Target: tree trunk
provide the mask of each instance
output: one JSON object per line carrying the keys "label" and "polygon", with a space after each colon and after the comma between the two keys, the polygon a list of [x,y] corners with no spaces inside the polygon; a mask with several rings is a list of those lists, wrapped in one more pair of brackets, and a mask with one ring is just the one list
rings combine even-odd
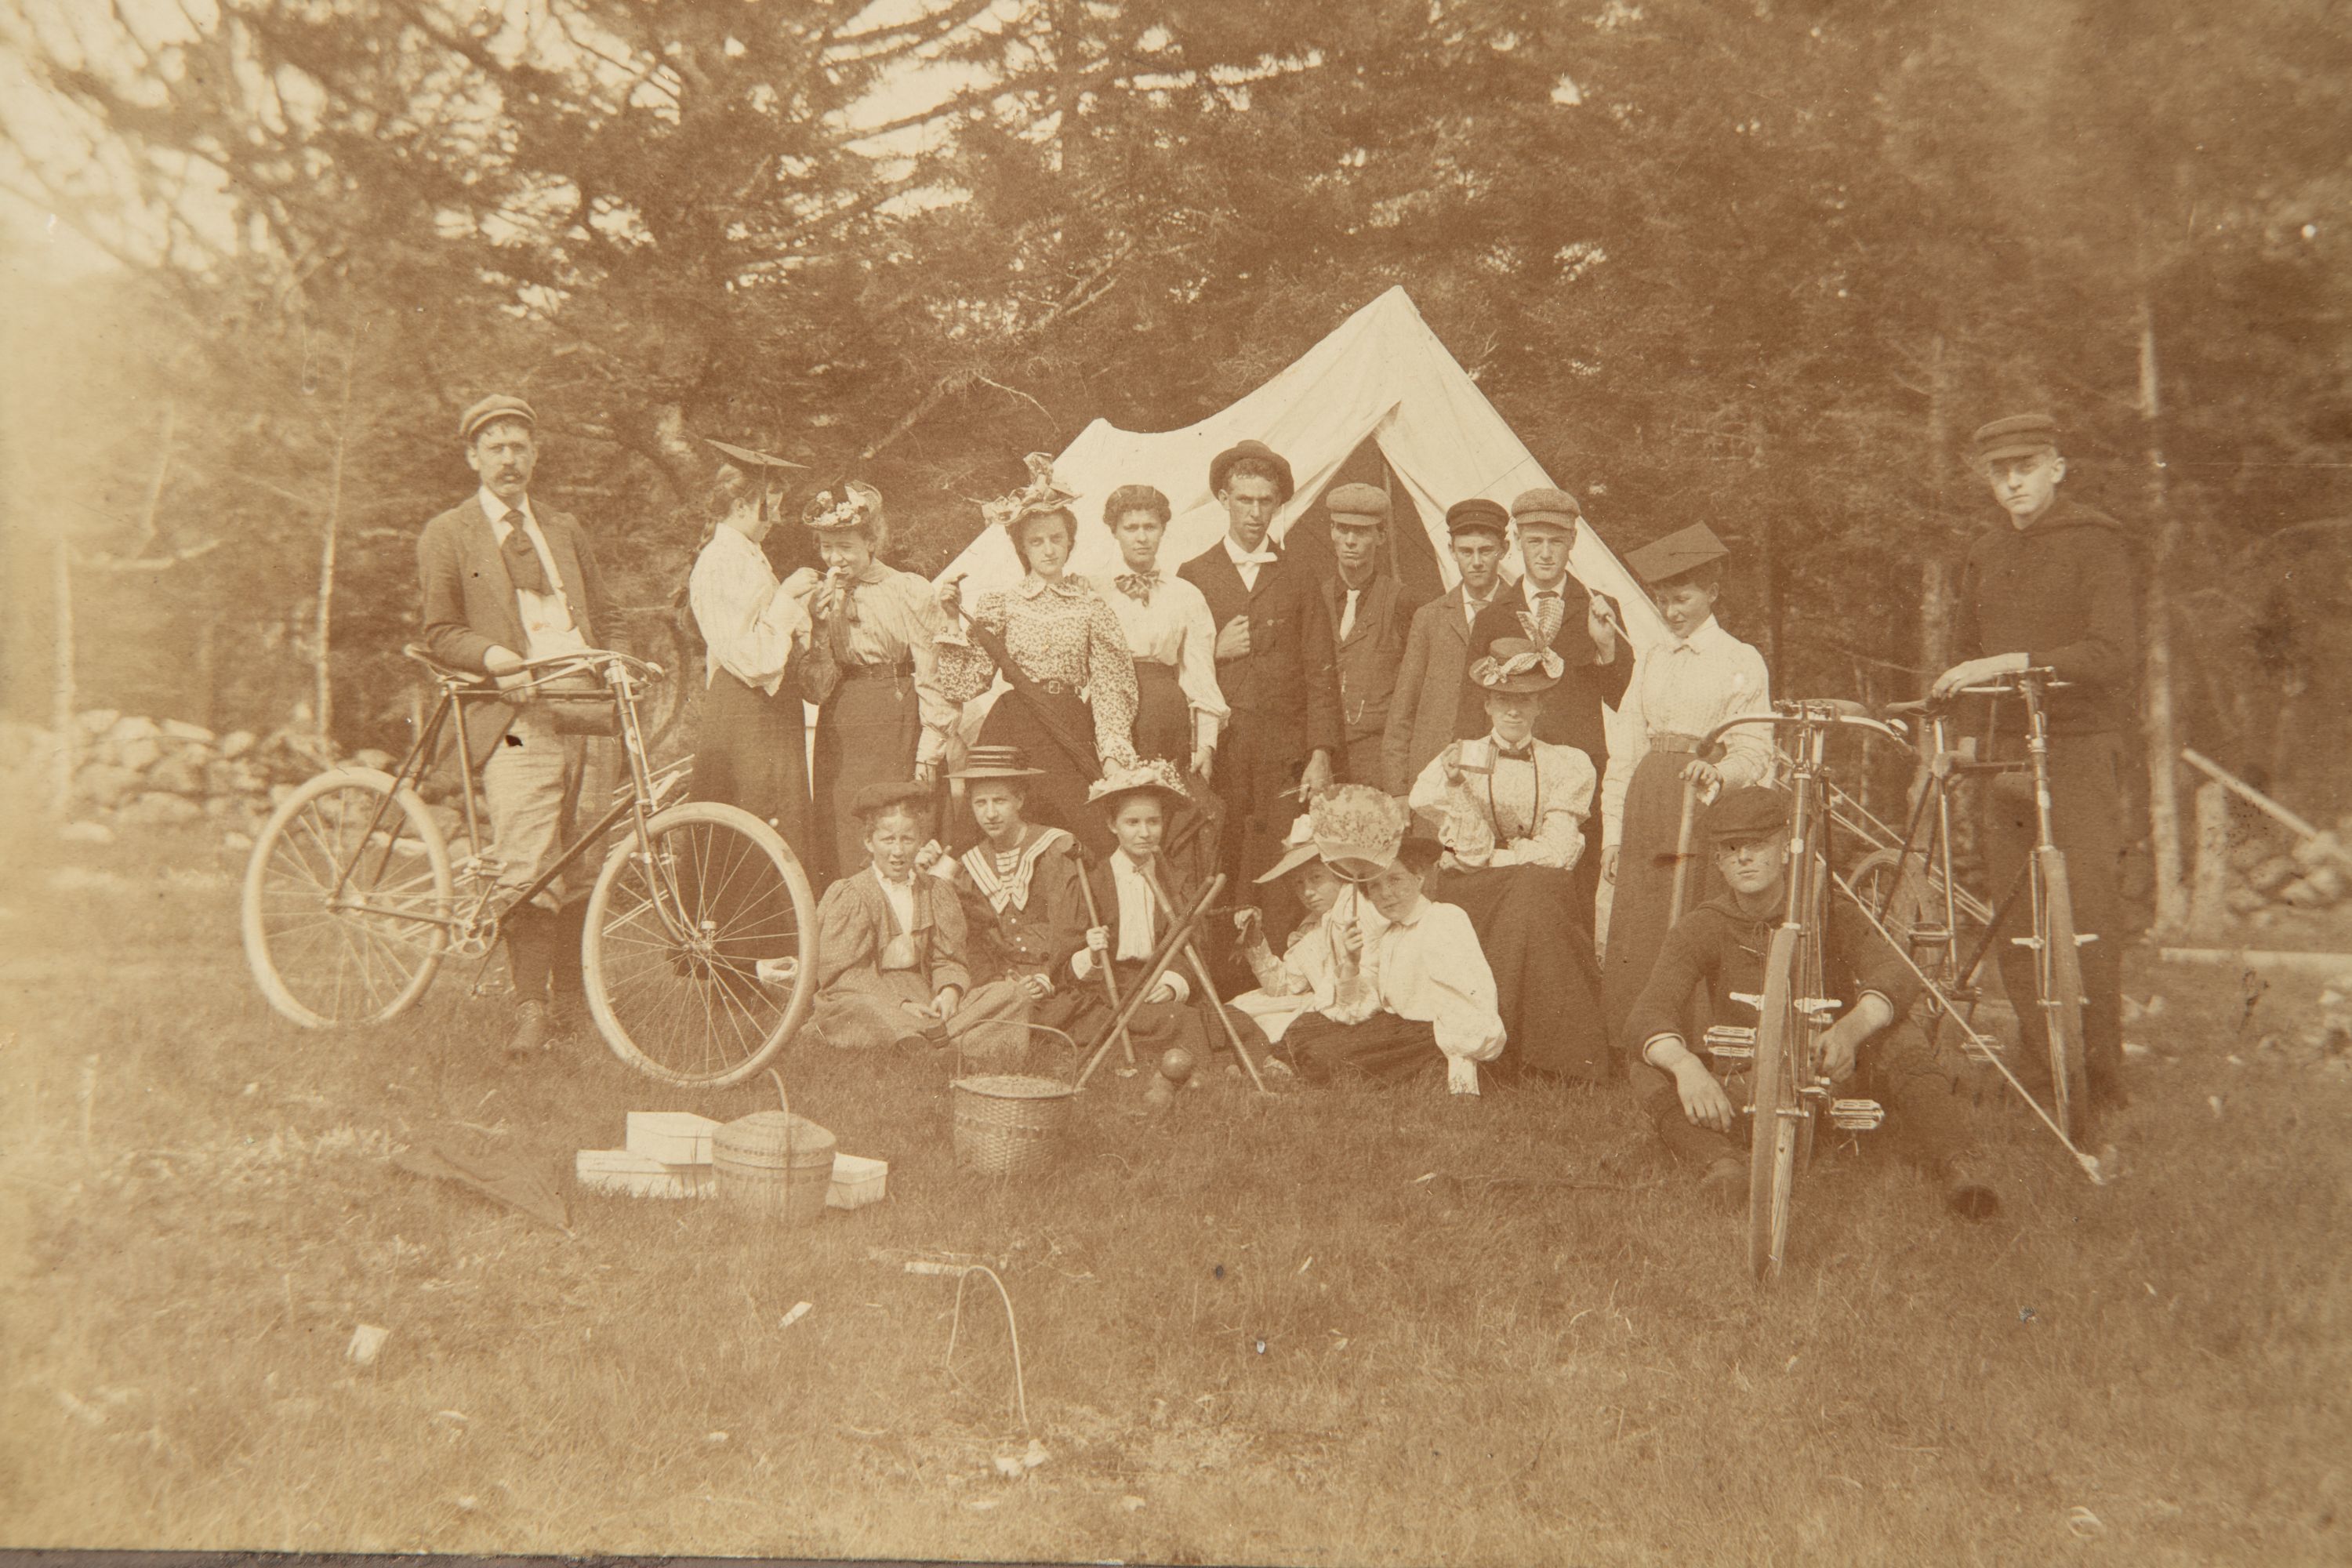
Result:
{"label": "tree trunk", "polygon": [[2143,730],[2147,756],[2155,925],[2159,935],[2180,931],[2189,916],[2179,821],[2172,646],[2168,577],[2180,527],[2169,505],[2160,426],[2161,409],[2157,337],[2151,303],[2144,289],[2138,306],[2140,407],[2145,427],[2149,498],[2155,523],[2153,557],[2146,590]]}
{"label": "tree trunk", "polygon": [[1928,375],[1928,405],[1925,434],[1925,458],[1928,515],[1920,605],[1919,660],[1927,681],[1953,664],[1953,622],[1957,587],[1948,521],[1950,372],[1945,336],[1939,332],[1930,341]]}
{"label": "tree trunk", "polygon": [[315,634],[315,721],[322,758],[331,763],[338,754],[333,739],[333,706],[331,657],[332,612],[349,422],[356,358],[358,325],[353,321],[347,338],[344,373],[333,440],[327,514],[322,531]]}
{"label": "tree trunk", "polygon": [[54,620],[53,724],[57,732],[50,804],[53,814],[61,819],[68,814],[79,752],[79,726],[77,697],[71,548],[68,537],[61,532],[55,541],[53,571]]}

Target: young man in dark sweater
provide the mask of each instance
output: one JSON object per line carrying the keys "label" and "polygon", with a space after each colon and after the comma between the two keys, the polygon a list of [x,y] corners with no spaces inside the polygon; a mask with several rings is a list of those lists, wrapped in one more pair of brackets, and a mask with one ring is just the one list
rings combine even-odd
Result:
{"label": "young man in dark sweater", "polygon": [[[2050,693],[2048,706],[2053,840],[2064,854],[2077,932],[2094,938],[2079,949],[2087,1003],[2083,1014],[2089,1103],[2095,1115],[2127,1103],[2121,1080],[2121,859],[2126,845],[2122,808],[2123,733],[2133,710],[2137,658],[2137,575],[2126,534],[2115,520],[2057,494],[2067,471],[2055,425],[2046,415],[2026,415],[1993,421],[1975,433],[1976,459],[2006,518],[1973,542],[1960,584],[1955,647],[1963,658],[1934,682],[1937,697],[2030,668],[2048,667],[2066,687]],[[2025,758],[2026,717],[2021,700],[1987,704],[1993,758],[2017,764],[1985,791],[1984,848],[1989,888],[1997,898],[2010,888],[2035,846],[2037,813]],[[2042,1022],[2035,1007],[2035,955],[2005,938],[2023,932],[2029,916],[2021,898],[1996,947],[2003,980],[2020,1018],[2020,1078],[2045,1100],[2051,1073]]]}

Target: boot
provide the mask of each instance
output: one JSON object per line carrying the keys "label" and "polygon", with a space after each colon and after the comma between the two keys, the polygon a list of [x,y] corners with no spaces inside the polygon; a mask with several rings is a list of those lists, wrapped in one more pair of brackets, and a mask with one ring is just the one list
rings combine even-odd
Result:
{"label": "boot", "polygon": [[506,1044],[505,1054],[509,1060],[528,1059],[543,1054],[551,1047],[548,1037],[550,1010],[546,1003],[539,1001],[525,1001],[519,1004],[516,1009],[514,1028]]}

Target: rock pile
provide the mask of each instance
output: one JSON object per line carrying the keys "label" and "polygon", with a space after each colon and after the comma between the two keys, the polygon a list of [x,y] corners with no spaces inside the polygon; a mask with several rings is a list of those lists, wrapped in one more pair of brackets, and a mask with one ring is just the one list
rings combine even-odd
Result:
{"label": "rock pile", "polygon": [[2232,847],[2229,856],[2231,877],[2224,900],[2231,913],[2259,926],[2273,925],[2287,910],[2310,912],[2333,909],[2352,895],[2352,815],[2347,815],[2334,830],[2308,839],[2280,832],[2247,836]]}
{"label": "rock pile", "polygon": [[[192,825],[209,821],[249,836],[299,782],[320,771],[327,762],[314,737],[283,730],[265,737],[247,729],[222,734],[194,724],[93,709],[79,715],[68,814],[78,821],[133,825]],[[59,745],[53,731],[10,724],[0,730],[0,766],[37,795],[46,793]],[[347,760],[362,765],[389,768],[394,759],[371,749]]]}

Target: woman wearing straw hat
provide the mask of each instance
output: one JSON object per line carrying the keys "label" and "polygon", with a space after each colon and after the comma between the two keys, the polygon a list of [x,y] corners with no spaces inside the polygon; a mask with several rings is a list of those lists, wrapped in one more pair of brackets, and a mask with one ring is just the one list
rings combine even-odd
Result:
{"label": "woman wearing straw hat", "polygon": [[1087,805],[1087,785],[1107,771],[1129,769],[1137,761],[1131,736],[1137,703],[1136,674],[1123,630],[1110,608],[1085,579],[1066,573],[1076,537],[1075,494],[1055,483],[1048,458],[1032,454],[1029,484],[982,509],[991,524],[1004,528],[1028,571],[1018,587],[984,593],[966,621],[961,601],[961,578],[951,579],[939,589],[938,603],[949,623],[935,637],[935,689],[945,701],[961,704],[980,696],[1001,672],[1011,688],[990,710],[978,739],[984,744],[1016,747],[1044,771],[1028,795],[1033,820],[1074,833],[1093,854],[1108,853],[1111,839]]}
{"label": "woman wearing straw hat", "polygon": [[1066,972],[1069,961],[1083,944],[1088,921],[1076,842],[1069,833],[1025,820],[1027,793],[1044,775],[1017,748],[977,743],[969,749],[964,764],[948,776],[964,785],[964,799],[981,832],[981,840],[950,863],[950,878],[961,898],[977,978],[1009,980],[1028,994],[1031,1022],[1066,1030],[1090,994]]}
{"label": "woman wearing straw hat", "polygon": [[787,665],[807,647],[812,623],[807,604],[821,578],[805,566],[780,584],[762,545],[776,520],[784,470],[796,466],[750,449],[712,442],[731,459],[719,468],[707,504],[710,516],[688,580],[688,602],[706,648],[706,689],[696,742],[693,792],[696,798],[737,805],[775,826],[805,859],[812,854],[803,704],[798,684],[786,684]]}
{"label": "woman wearing straw hat", "polygon": [[936,765],[958,717],[956,707],[933,690],[933,641],[944,624],[931,587],[925,578],[889,568],[879,557],[889,542],[881,495],[872,485],[852,481],[838,492],[820,492],[807,507],[803,521],[815,535],[826,569],[809,603],[814,623],[808,655],[802,664],[803,693],[820,708],[814,751],[813,820],[830,833],[816,835],[820,876],[828,880],[856,871],[866,859],[860,828],[848,806],[866,784],[912,780],[923,761]]}

